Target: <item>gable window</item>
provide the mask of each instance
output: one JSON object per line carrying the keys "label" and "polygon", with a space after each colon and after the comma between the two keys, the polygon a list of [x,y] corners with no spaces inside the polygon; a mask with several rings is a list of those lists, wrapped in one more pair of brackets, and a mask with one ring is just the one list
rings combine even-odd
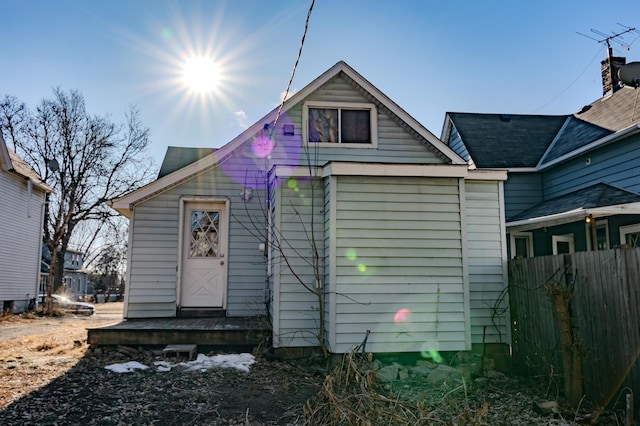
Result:
{"label": "gable window", "polygon": [[526,258],[533,257],[533,240],[532,233],[528,232],[524,232],[520,233],[514,233],[510,235],[511,257],[514,258]]}
{"label": "gable window", "polygon": [[640,224],[634,224],[636,225],[622,226],[619,228],[620,236],[620,244],[629,246],[632,248],[640,247]]}
{"label": "gable window", "polygon": [[303,136],[308,144],[333,145],[364,147],[373,147],[377,146],[376,113],[374,104],[348,103],[307,102],[304,107],[303,118],[305,124]]}

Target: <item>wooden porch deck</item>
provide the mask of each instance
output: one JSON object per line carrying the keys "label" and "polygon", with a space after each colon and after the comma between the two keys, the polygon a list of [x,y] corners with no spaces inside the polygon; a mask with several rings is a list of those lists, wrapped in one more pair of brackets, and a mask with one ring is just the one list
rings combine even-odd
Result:
{"label": "wooden porch deck", "polygon": [[208,318],[164,318],[142,319],[128,319],[116,324],[88,329],[88,343],[95,346],[118,345],[127,345],[131,346],[193,344],[201,346],[227,346],[254,347],[271,339],[271,330],[266,320],[262,318],[252,317],[210,317]]}

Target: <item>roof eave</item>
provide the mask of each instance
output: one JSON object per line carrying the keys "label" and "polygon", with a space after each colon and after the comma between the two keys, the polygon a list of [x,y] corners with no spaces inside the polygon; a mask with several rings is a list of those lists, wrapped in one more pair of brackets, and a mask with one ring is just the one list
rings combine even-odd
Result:
{"label": "roof eave", "polygon": [[545,164],[539,163],[537,167],[536,166],[537,171],[541,171],[574,158],[579,155],[583,154],[610,143],[612,143],[635,134],[640,133],[640,127],[637,123],[617,132],[610,134],[582,147],[568,153]]}
{"label": "roof eave", "polygon": [[640,214],[640,202],[636,203],[630,203],[615,205],[593,208],[580,208],[552,215],[543,216],[506,223],[507,232],[520,232],[539,228],[543,226],[554,226],[567,223],[574,222],[579,219],[583,219],[590,215],[594,218],[616,215]]}

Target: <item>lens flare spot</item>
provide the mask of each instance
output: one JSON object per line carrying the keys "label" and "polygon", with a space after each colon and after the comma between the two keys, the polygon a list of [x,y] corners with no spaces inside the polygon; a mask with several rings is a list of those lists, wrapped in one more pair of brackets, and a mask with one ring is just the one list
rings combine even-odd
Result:
{"label": "lens flare spot", "polygon": [[411,313],[410,309],[406,308],[401,308],[403,309],[398,310],[394,316],[394,322],[397,323],[405,323],[410,322]]}
{"label": "lens flare spot", "polygon": [[346,249],[345,253],[345,257],[349,260],[356,260],[357,257],[356,250],[352,248],[348,248],[350,249]]}
{"label": "lens flare spot", "polygon": [[289,180],[288,178],[287,185],[290,190],[291,189],[298,190],[298,183],[296,179],[290,178]]}
{"label": "lens flare spot", "polygon": [[167,29],[166,27],[162,29],[161,32],[162,37],[168,40],[173,38],[173,36],[172,32],[168,27]]}
{"label": "lens flare spot", "polygon": [[258,136],[252,143],[252,151],[254,155],[260,158],[264,158],[269,156],[273,149],[273,143],[268,137],[264,136]]}
{"label": "lens flare spot", "polygon": [[422,345],[423,349],[421,352],[421,356],[426,359],[429,359],[436,363],[440,363],[444,360],[441,355],[437,350],[438,344],[431,342],[427,342]]}
{"label": "lens flare spot", "polygon": [[362,273],[366,272],[367,267],[365,266],[367,265],[365,265],[361,263],[362,264],[358,264],[357,267],[358,271]]}

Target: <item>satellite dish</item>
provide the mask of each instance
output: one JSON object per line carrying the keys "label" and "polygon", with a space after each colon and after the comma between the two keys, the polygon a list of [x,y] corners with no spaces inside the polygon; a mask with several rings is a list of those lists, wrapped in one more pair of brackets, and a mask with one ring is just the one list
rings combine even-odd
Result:
{"label": "satellite dish", "polygon": [[56,172],[58,169],[59,171],[59,164],[56,159],[52,159],[50,160],[46,160],[47,167],[53,172]]}
{"label": "satellite dish", "polygon": [[640,87],[640,62],[632,62],[620,67],[618,74],[619,74],[619,79],[626,85],[636,87]]}

